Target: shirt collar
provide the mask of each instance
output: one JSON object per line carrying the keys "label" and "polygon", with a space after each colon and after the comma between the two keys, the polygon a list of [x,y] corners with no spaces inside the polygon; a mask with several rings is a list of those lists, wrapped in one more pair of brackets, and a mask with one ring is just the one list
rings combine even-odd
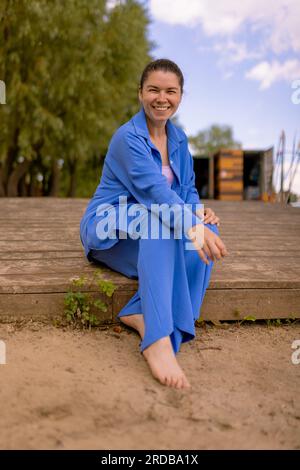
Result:
{"label": "shirt collar", "polygon": [[[139,112],[133,116],[132,120],[137,134],[142,136],[146,138],[151,147],[154,147],[151,141],[147,124],[145,112],[143,106],[142,106]],[[166,122],[168,139],[176,148],[179,146],[180,142],[184,140],[184,137],[173,124],[169,118]]]}

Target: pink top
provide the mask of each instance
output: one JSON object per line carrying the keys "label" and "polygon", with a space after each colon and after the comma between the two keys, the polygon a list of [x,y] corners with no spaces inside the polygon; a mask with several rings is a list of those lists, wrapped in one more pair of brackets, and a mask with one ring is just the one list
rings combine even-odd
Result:
{"label": "pink top", "polygon": [[169,185],[171,186],[174,179],[174,176],[173,171],[169,165],[162,165],[162,173],[167,179]]}

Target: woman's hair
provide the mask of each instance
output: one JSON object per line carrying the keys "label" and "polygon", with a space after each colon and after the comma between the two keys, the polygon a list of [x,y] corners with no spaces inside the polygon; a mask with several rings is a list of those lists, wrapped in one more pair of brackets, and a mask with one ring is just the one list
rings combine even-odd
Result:
{"label": "woman's hair", "polygon": [[184,78],[182,72],[176,63],[168,59],[159,59],[148,63],[148,64],[144,69],[141,76],[140,83],[140,89],[142,89],[145,81],[147,80],[149,74],[154,71],[159,71],[170,72],[174,73],[177,77],[180,85],[181,91],[182,94],[183,92]]}

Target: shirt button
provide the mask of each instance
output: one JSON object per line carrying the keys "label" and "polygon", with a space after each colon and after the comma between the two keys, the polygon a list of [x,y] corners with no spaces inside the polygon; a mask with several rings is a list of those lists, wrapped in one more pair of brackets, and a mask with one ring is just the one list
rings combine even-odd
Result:
{"label": "shirt button", "polygon": [[170,160],[170,163],[173,164],[173,160]]}

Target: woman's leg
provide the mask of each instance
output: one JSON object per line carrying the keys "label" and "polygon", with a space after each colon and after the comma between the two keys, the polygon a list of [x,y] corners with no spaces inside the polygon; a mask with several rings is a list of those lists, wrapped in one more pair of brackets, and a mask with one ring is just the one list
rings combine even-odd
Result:
{"label": "woman's leg", "polygon": [[[181,343],[195,338],[195,330],[194,321],[198,318],[200,309],[209,280],[213,263],[207,266],[199,257],[196,250],[188,251],[184,248],[186,240],[174,239],[171,231],[171,239],[143,239],[133,240],[129,238],[125,240],[121,240],[110,249],[91,252],[92,257],[113,269],[124,274],[128,277],[139,279],[139,290],[121,311],[117,317],[142,313],[145,326],[145,333],[140,344],[140,350],[146,358],[155,377],[165,384],[164,377],[169,375],[170,383],[179,388],[190,385],[176,361],[175,355],[180,349]],[[216,226],[212,226],[213,230],[217,230]],[[161,361],[163,355],[166,361]]]}
{"label": "woman's leg", "polygon": [[[195,332],[194,321],[199,318],[200,309],[210,279],[213,262],[206,265],[200,258],[196,250],[185,250],[185,240],[172,238],[168,239],[142,239],[134,240],[130,238],[121,240],[109,250],[95,250],[91,251],[91,257],[97,261],[104,262],[108,267],[125,275],[130,278],[139,279],[139,289],[118,314],[118,318],[129,315],[138,314],[143,314],[145,326],[145,335],[139,346],[141,352],[154,342],[165,336],[170,336],[175,355],[179,352],[181,344],[195,338]],[[208,228],[219,234],[218,229],[216,225],[207,224]]]}
{"label": "woman's leg", "polygon": [[[123,274],[129,278],[134,279],[138,279],[137,265],[139,245],[139,240],[130,239],[122,239],[110,249],[102,250],[92,250],[90,253],[90,258],[95,262],[100,262],[112,269]],[[129,301],[122,309],[117,316],[124,323],[128,326],[132,327],[137,330],[142,338],[144,337],[144,322],[139,292],[138,290]]]}
{"label": "woman's leg", "polygon": [[[185,256],[187,276],[189,285],[190,295],[194,316],[194,320],[198,319],[200,315],[200,311],[208,285],[209,285],[211,274],[214,263],[209,260],[209,264],[207,265],[201,260],[197,252],[198,251],[185,251]],[[207,229],[208,228],[218,235],[219,235],[219,230],[217,225],[206,224]]]}
{"label": "woman's leg", "polygon": [[[174,269],[174,241],[164,240],[136,240],[127,239],[119,242],[110,249],[94,251],[90,253],[92,259],[105,264],[111,268],[129,277],[139,277],[139,290],[121,311],[118,317],[127,317],[143,317],[146,328],[146,334],[141,334],[142,340],[140,344],[141,352],[148,363],[154,377],[159,380],[162,384],[179,388],[189,388],[190,384],[178,363],[175,356],[170,334],[174,334],[174,330],[172,318],[172,281]],[[143,315],[133,315],[140,311]]]}
{"label": "woman's leg", "polygon": [[[201,308],[207,288],[209,284],[212,270],[214,262],[210,260],[208,265],[203,262],[199,256],[197,250],[186,250],[184,244],[179,247],[178,258],[183,257],[185,264],[185,270],[177,271],[175,273],[177,280],[176,284],[182,288],[174,288],[174,317],[184,315],[186,321],[191,325],[199,318]],[[195,337],[187,333],[185,328],[181,329],[176,328],[174,334],[174,350],[179,351],[181,343],[187,342]],[[219,231],[216,225],[207,224],[206,226],[219,236]]]}

